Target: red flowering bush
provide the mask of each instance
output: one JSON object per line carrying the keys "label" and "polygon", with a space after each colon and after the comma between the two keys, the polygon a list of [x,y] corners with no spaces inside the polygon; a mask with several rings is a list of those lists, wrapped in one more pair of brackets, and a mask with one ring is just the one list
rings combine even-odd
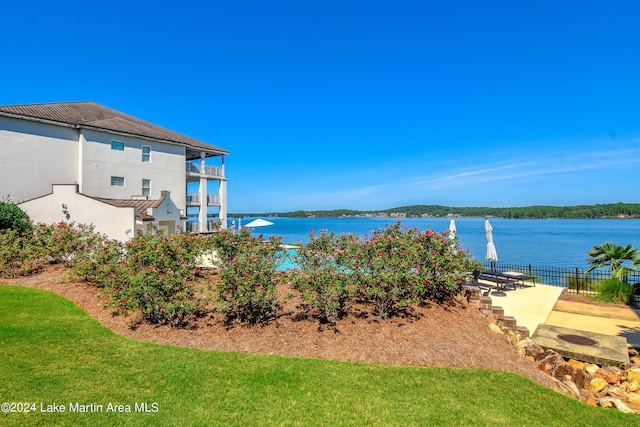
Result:
{"label": "red flowering bush", "polygon": [[124,259],[125,253],[125,246],[121,241],[105,239],[101,242],[95,242],[95,246],[90,246],[90,252],[84,256],[80,257],[74,257],[70,264],[70,268],[67,274],[67,278],[72,280],[74,279],[96,284],[101,285],[108,283],[109,278],[116,274]]}
{"label": "red flowering bush", "polygon": [[305,298],[314,302],[315,306],[320,308],[323,317],[330,319],[348,310],[352,295],[361,302],[373,306],[376,313],[382,317],[389,317],[406,307],[430,300],[441,303],[450,301],[458,294],[467,274],[477,265],[470,259],[469,254],[459,249],[454,241],[448,240],[446,234],[428,230],[423,232],[416,228],[402,227],[399,221],[362,239],[355,235],[343,235],[337,237],[333,234],[322,233],[317,239],[312,234],[310,244],[302,250],[298,258],[301,269],[295,272],[295,287],[300,290]]}
{"label": "red flowering bush", "polygon": [[207,237],[188,233],[177,233],[170,236],[155,231],[150,233],[140,233],[125,245],[125,253],[122,261],[106,277],[102,277],[103,293],[107,299],[107,306],[115,308],[118,313],[126,315],[139,309],[143,319],[151,323],[169,324],[173,326],[184,326],[188,321],[189,317],[201,313],[206,303],[205,299],[197,296],[193,284],[198,273],[196,266],[196,257],[211,246]]}
{"label": "red flowering bush", "polygon": [[48,255],[50,263],[63,263],[66,267],[71,267],[77,262],[82,262],[86,259],[91,257],[96,248],[105,243],[108,239],[106,235],[95,232],[94,225],[61,222],[51,225],[41,223],[34,227],[34,237]]}
{"label": "red flowering bush", "polygon": [[216,234],[213,239],[218,255],[222,261],[221,271],[217,291],[217,299],[220,304],[221,311],[226,314],[228,321],[237,321],[241,323],[254,324],[265,321],[271,317],[280,305],[276,293],[276,286],[279,281],[279,274],[276,269],[283,261],[284,255],[281,238],[272,236],[268,241],[251,236],[249,231],[244,230],[238,233],[232,233],[225,231]]}
{"label": "red flowering bush", "polygon": [[[125,315],[138,311],[146,322],[185,326],[191,317],[203,313],[209,297],[193,289],[204,273],[196,264],[198,257],[204,253],[216,251],[220,262],[219,282],[212,296],[229,321],[251,324],[263,322],[271,318],[281,305],[275,290],[283,275],[277,270],[286,255],[280,238],[263,239],[253,237],[247,229],[236,234],[222,229],[210,237],[188,233],[179,233],[168,236],[157,232],[141,233],[125,244],[94,232],[93,227],[71,223],[59,223],[50,226],[39,224],[30,235],[24,236],[11,229],[0,231],[0,275],[11,277],[36,272],[48,262],[65,263],[71,277],[94,283],[101,287],[108,306]],[[322,231],[318,237],[312,231],[310,242],[301,248],[295,260],[298,268],[285,274],[291,285],[313,308],[312,315],[324,322],[333,324],[356,303],[373,307],[375,313],[382,317],[393,316],[406,307],[431,301],[445,304],[456,296],[465,278],[478,264],[443,233],[404,227],[398,222],[361,239],[357,234],[336,235]]]}
{"label": "red flowering bush", "polygon": [[38,241],[34,239],[32,235],[23,235],[16,230],[12,229],[0,230],[0,277],[10,278],[33,274],[41,270],[47,263],[46,253]]}
{"label": "red flowering bush", "polygon": [[64,263],[66,267],[71,267],[75,264],[85,262],[91,258],[96,247],[107,241],[106,236],[93,232],[93,226],[61,222],[53,225],[42,224],[30,225],[30,234],[19,234],[14,230],[2,230],[0,238],[0,269],[5,277],[20,275],[32,274],[38,271],[48,263]]}
{"label": "red flowering bush", "polygon": [[295,260],[299,268],[293,271],[291,275],[293,288],[301,293],[303,300],[310,302],[317,311],[316,316],[323,322],[334,324],[339,318],[348,313],[357,290],[357,284],[350,271],[346,271],[340,260],[336,260],[349,246],[350,242],[357,241],[358,236],[354,234],[338,235],[321,230],[320,235],[316,237],[312,231],[310,238],[310,242],[299,250]]}
{"label": "red flowering bush", "polygon": [[465,280],[465,274],[472,270],[467,253],[461,251],[447,238],[445,233],[437,233],[431,230],[421,231],[417,228],[401,227],[399,222],[384,229],[373,232],[371,237],[353,243],[342,257],[342,263],[354,273],[354,280],[358,280],[360,294],[365,301],[373,305],[379,315],[388,317],[404,307],[430,300],[441,303],[451,301],[460,290],[460,286]]}

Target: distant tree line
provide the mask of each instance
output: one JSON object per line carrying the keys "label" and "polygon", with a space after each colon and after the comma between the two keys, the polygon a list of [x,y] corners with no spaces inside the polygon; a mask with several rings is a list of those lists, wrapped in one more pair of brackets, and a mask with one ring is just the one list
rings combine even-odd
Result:
{"label": "distant tree line", "polygon": [[316,217],[333,217],[382,214],[405,213],[407,217],[418,217],[425,216],[440,217],[453,216],[474,217],[491,216],[507,218],[524,218],[528,219],[549,218],[565,218],[569,219],[592,218],[640,218],[640,204],[632,203],[615,203],[611,204],[582,205],[572,206],[551,206],[543,205],[520,207],[454,207],[438,205],[416,205],[396,207],[384,210],[367,211],[344,209],[307,211],[302,210],[280,213],[229,214],[231,217],[254,216],[276,216],[297,218]]}
{"label": "distant tree line", "polygon": [[394,208],[384,212],[404,212],[409,216],[421,216],[425,214],[433,216],[459,215],[464,216],[492,216],[508,218],[610,218],[625,217],[640,218],[640,204],[616,203],[612,204],[580,205],[576,206],[550,206],[544,205],[520,207],[506,207],[502,208],[484,207],[451,207],[435,205],[417,205]]}

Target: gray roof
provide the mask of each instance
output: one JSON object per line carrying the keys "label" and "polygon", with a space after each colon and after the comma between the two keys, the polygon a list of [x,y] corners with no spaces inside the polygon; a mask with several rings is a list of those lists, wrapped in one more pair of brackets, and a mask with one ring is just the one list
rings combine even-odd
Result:
{"label": "gray roof", "polygon": [[159,200],[141,200],[119,199],[110,199],[93,197],[93,199],[103,202],[116,207],[131,207],[135,209],[135,216],[137,220],[144,221],[152,221],[155,219],[150,215],[146,212],[148,208],[156,208],[158,204]]}
{"label": "gray roof", "polygon": [[[145,221],[153,221],[154,217],[148,214],[147,211],[150,208],[155,209],[163,202],[166,196],[165,192],[163,191],[160,198],[156,200],[140,199],[115,199],[92,197],[94,199],[116,207],[133,207],[135,210],[135,216],[136,220]],[[187,219],[187,217],[181,216],[182,219]]]}
{"label": "gray roof", "polygon": [[190,149],[204,151],[212,154],[221,155],[228,154],[227,150],[217,147],[139,119],[93,102],[70,102],[0,106],[0,115],[29,119],[41,120],[68,125],[79,128],[85,128],[96,129],[149,138],[160,141],[173,143],[185,146]]}

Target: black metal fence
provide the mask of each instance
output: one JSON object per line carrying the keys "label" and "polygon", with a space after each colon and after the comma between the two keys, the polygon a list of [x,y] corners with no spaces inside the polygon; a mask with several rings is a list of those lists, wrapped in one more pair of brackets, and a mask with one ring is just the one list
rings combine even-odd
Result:
{"label": "black metal fence", "polygon": [[[601,280],[611,278],[609,271],[595,270],[587,273],[586,269],[574,268],[562,268],[548,267],[522,266],[506,264],[498,264],[485,262],[482,267],[486,270],[503,271],[501,272],[511,271],[521,273],[530,276],[536,277],[536,282],[568,288],[568,291],[574,293],[597,294],[595,284]],[[627,277],[626,281],[631,284],[640,283],[640,273],[635,273]]]}

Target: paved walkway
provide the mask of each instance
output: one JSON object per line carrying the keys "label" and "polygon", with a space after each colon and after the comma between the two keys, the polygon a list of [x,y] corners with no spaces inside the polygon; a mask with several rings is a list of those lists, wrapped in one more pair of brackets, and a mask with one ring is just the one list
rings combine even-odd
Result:
{"label": "paved walkway", "polygon": [[504,315],[508,316],[512,316],[516,318],[518,326],[526,326],[532,336],[539,324],[544,324],[551,313],[563,288],[555,286],[538,284],[534,286],[527,285],[525,288],[518,287],[516,290],[510,289],[503,292],[492,292],[489,296],[491,297],[493,306],[501,306],[504,310]]}
{"label": "paved walkway", "polygon": [[545,323],[549,325],[560,326],[579,330],[583,330],[607,335],[611,335],[625,337],[628,343],[636,346],[640,346],[640,313],[632,308],[609,308],[605,310],[600,307],[594,307],[593,305],[580,303],[572,303],[565,301],[558,301],[554,309],[550,314]]}
{"label": "paved walkway", "polygon": [[601,307],[589,304],[558,300],[563,287],[539,284],[535,286],[528,286],[514,290],[510,289],[503,293],[492,292],[491,296],[493,305],[503,307],[505,315],[515,317],[519,326],[526,326],[532,336],[539,324],[545,324],[578,330],[625,337],[630,344],[640,346],[640,311],[629,307],[622,308],[612,307]]}

